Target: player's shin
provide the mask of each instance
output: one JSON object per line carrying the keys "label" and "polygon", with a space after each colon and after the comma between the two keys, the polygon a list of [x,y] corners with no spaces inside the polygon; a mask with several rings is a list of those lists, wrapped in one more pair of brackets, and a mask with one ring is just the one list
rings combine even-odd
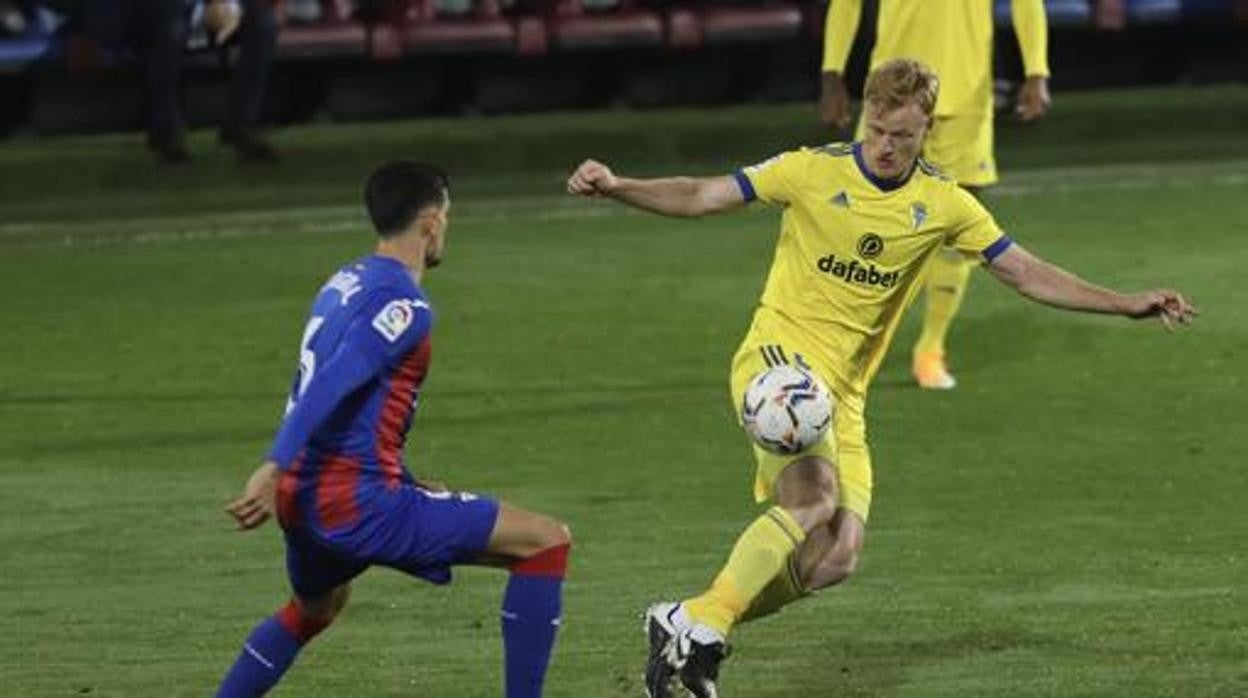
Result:
{"label": "player's shin", "polygon": [[685,602],[684,606],[692,620],[713,630],[726,637],[730,629],[744,614],[751,604],[787,565],[793,552],[807,535],[791,514],[781,507],[777,506],[770,509],[748,526],[738,539],[727,563],[716,578],[710,589],[700,596]]}
{"label": "player's shin", "polygon": [[787,564],[783,568],[752,601],[738,620],[737,623],[748,623],[774,614],[786,606],[807,596],[811,593],[806,591],[802,584],[796,563],[797,555],[789,555]]}
{"label": "player's shin", "polygon": [[290,666],[303,646],[328,626],[330,621],[313,619],[302,614],[297,603],[292,600],[275,614],[264,621],[254,629],[245,642],[242,650],[218,689],[217,698],[249,698],[262,695],[275,685]]}
{"label": "player's shin", "polygon": [[510,578],[504,596],[501,613],[501,620],[505,654],[506,698],[537,698],[541,696],[544,679],[560,622],[562,589],[570,546],[565,544],[548,548],[512,566]]}

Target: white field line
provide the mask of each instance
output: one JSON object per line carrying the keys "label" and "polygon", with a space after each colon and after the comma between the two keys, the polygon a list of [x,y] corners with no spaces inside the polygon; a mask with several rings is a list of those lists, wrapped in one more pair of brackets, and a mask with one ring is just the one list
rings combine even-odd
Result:
{"label": "white field line", "polygon": [[[335,205],[132,219],[117,219],[67,223],[49,222],[24,222],[0,223],[0,248],[86,247],[155,244],[290,235],[353,233],[369,229],[362,207]],[[1023,171],[1008,176],[1005,182],[991,189],[991,197],[1024,197],[1072,193],[1238,187],[1248,185],[1248,161],[1238,160],[1213,163],[1145,164],[1059,168]],[[581,220],[633,214],[633,210],[607,202],[594,202],[556,194],[519,197],[461,199],[454,219],[456,226],[503,223],[524,220],[539,222]]]}

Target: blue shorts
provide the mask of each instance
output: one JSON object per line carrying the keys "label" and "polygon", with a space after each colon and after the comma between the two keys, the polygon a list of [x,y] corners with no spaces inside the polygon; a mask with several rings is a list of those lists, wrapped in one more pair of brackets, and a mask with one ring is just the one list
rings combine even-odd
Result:
{"label": "blue shorts", "polygon": [[405,484],[391,490],[382,490],[360,508],[358,520],[346,529],[324,533],[304,526],[285,530],[288,575],[293,589],[301,598],[314,599],[351,580],[372,565],[391,567],[436,584],[447,584],[451,579],[451,565],[473,562],[485,551],[498,516],[499,504],[495,500],[461,492],[433,492]]}

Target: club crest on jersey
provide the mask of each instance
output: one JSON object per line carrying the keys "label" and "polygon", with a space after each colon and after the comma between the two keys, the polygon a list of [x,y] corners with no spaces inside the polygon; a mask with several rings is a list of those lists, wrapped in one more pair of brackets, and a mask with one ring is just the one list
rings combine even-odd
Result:
{"label": "club crest on jersey", "polygon": [[829,203],[836,206],[844,208],[850,208],[850,200],[846,192],[842,190],[836,194],[836,195],[829,199]]}
{"label": "club crest on jersey", "polygon": [[928,217],[928,212],[924,203],[918,202],[912,203],[911,210],[914,230],[917,230],[921,227]]}
{"label": "club crest on jersey", "polygon": [[883,240],[879,235],[872,233],[867,233],[859,238],[857,245],[857,250],[860,256],[868,260],[877,258],[882,252],[884,248],[884,244]]}
{"label": "club crest on jersey", "polygon": [[423,301],[410,299],[397,299],[391,301],[379,311],[372,321],[372,326],[384,337],[390,342],[394,342],[410,327],[415,316],[415,307],[429,307]]}

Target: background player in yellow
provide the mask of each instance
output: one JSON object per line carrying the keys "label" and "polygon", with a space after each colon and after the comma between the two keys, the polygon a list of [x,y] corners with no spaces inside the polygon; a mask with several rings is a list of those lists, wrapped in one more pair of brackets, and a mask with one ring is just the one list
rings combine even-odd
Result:
{"label": "background player in yellow", "polygon": [[835,427],[824,440],[802,453],[782,458],[759,451],[755,496],[775,503],[741,532],[724,566],[705,593],[678,603],[657,603],[649,609],[646,625],[651,649],[645,677],[649,696],[670,696],[675,677],[697,698],[713,698],[727,635],[735,623],[761,617],[810,592],[839,583],[852,574],[862,547],[872,494],[871,465],[863,416],[867,388],[905,309],[919,285],[925,265],[947,245],[982,258],[996,278],[1028,298],[1059,308],[1134,317],[1159,317],[1167,327],[1187,322],[1194,311],[1180,294],[1165,289],[1123,294],[1093,285],[1034,256],[1007,237],[975,198],[917,157],[931,126],[939,86],[932,72],[913,60],[895,60],[882,65],[867,79],[866,132],[863,141],[789,152],[727,177],[634,179],[617,176],[607,165],[588,159],[568,179],[568,191],[580,195],[609,197],[652,213],[692,217],[740,209],[756,198],[782,207],[781,228],[773,263],[750,329],[732,364],[733,402],[739,404],[749,377],[773,361],[801,363],[820,376],[836,396]]}
{"label": "background player in yellow", "polygon": [[[993,148],[993,0],[880,0],[875,44],[871,56],[871,68],[898,57],[918,59],[937,73],[941,86],[933,128],[924,147],[923,157],[973,192],[998,180]],[[925,286],[927,302],[922,331],[912,353],[912,368],[916,381],[924,388],[952,389],[957,383],[947,368],[945,338],[963,298],[971,268],[962,255],[949,251],[933,260]],[[826,19],[820,116],[825,125],[843,130],[850,122],[849,96],[842,76],[862,12],[862,0],[832,0]],[[1026,77],[1017,99],[1017,114],[1025,122],[1042,116],[1049,107],[1046,17],[1042,0],[1011,0],[1011,15],[1021,49]],[[858,138],[862,137],[864,122],[860,120]]]}

